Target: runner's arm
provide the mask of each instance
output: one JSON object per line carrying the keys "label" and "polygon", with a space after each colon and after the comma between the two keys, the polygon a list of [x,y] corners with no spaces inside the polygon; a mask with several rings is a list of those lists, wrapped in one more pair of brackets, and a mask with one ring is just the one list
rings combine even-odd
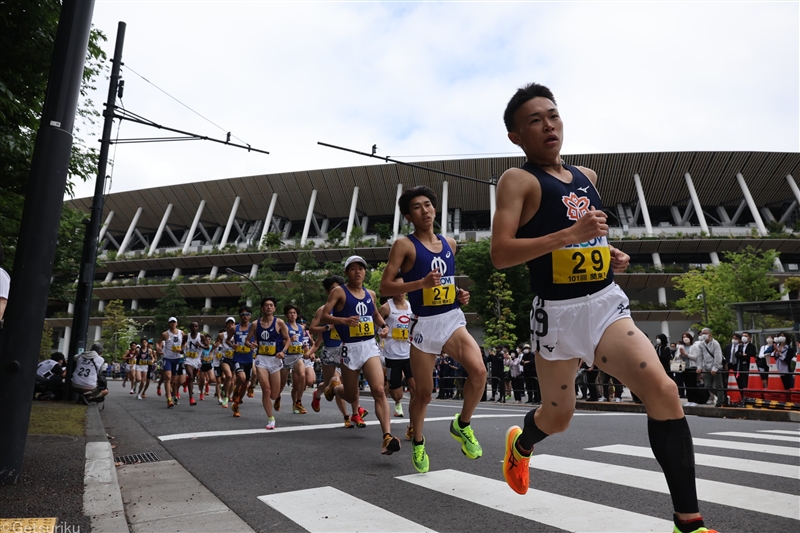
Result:
{"label": "runner's arm", "polygon": [[311,322],[309,327],[309,331],[313,334],[320,334],[324,332],[324,331],[328,331],[328,326],[320,324],[320,319],[324,306],[321,306],[316,312]]}
{"label": "runner's arm", "polygon": [[335,287],[331,292],[326,303],[323,308],[320,320],[323,323],[334,325],[340,325],[357,326],[359,321],[359,316],[349,317],[336,317],[331,314],[335,308],[341,304],[343,305],[346,299],[343,288],[339,287]]}
{"label": "runner's arm", "polygon": [[401,278],[396,279],[397,273],[401,271],[402,266],[408,256],[415,251],[413,243],[406,238],[396,240],[390,250],[387,264],[383,272],[380,287],[380,291],[383,296],[389,297],[418,290],[424,287],[432,287],[438,284],[438,279],[434,282],[434,275],[436,271],[432,272],[422,279],[411,282],[406,282]]}

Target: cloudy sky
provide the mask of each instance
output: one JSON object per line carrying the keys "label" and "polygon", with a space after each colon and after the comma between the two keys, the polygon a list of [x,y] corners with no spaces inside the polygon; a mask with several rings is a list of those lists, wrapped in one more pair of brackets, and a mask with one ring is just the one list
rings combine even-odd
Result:
{"label": "cloudy sky", "polygon": [[[118,21],[126,21],[124,107],[166,126],[223,138],[226,131],[272,155],[255,154],[202,141],[118,146],[112,192],[170,184],[258,174],[378,163],[370,159],[317,146],[318,140],[366,151],[377,143],[380,155],[417,160],[514,153],[502,123],[503,108],[516,88],[532,80],[549,86],[555,94],[565,123],[564,153],[724,150],[759,151],[799,151],[800,145],[799,2],[406,2],[130,1],[96,0],[94,24],[109,36],[105,48],[111,58]],[[119,138],[163,135],[158,131],[124,121]],[[76,198],[92,195],[93,183],[76,186]],[[220,126],[222,130],[194,114],[155,85]],[[107,91],[104,80],[93,100],[99,104]]]}

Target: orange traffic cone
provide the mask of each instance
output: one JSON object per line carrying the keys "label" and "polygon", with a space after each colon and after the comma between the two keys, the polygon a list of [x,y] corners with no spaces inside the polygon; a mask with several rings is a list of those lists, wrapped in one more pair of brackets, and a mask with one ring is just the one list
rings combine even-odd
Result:
{"label": "orange traffic cone", "polygon": [[[759,370],[755,361],[755,357],[751,357],[749,368],[747,387],[748,390],[743,393],[746,398],[764,399],[762,393],[759,391],[763,389],[763,384],[760,377]],[[752,390],[756,388],[759,392]]]}
{"label": "orange traffic cone", "polygon": [[795,403],[800,403],[800,354],[798,354],[796,358],[796,366],[794,374],[794,384],[791,390],[796,394],[792,394],[791,401]]}
{"label": "orange traffic cone", "polygon": [[[779,373],[778,372],[775,358],[771,356],[770,361],[768,382],[767,387],[767,391],[764,392],[764,400],[786,401],[788,394],[785,393],[785,389]],[[776,392],[767,392],[770,391],[781,391],[780,393]]]}
{"label": "orange traffic cone", "polygon": [[733,372],[729,372],[728,377],[727,394],[730,404],[739,404],[741,401],[741,396],[735,376]]}

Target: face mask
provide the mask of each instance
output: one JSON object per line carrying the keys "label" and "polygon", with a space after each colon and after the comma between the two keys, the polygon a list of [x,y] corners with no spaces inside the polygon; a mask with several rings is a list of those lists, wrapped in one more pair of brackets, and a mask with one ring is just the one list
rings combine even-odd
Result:
{"label": "face mask", "polygon": [[784,343],[786,340],[786,338],[782,336],[781,336],[777,338],[777,342],[780,343]]}
{"label": "face mask", "polygon": [[677,350],[677,348],[670,347],[670,351],[673,353],[675,353]]}
{"label": "face mask", "polygon": [[655,344],[657,345],[661,345],[661,339],[656,339]]}
{"label": "face mask", "polygon": [[684,337],[683,340],[684,345],[689,345],[691,341],[690,340],[688,337]]}
{"label": "face mask", "polygon": [[731,340],[731,343],[734,345],[738,345],[739,342],[737,338],[736,340],[735,338]]}
{"label": "face mask", "polygon": [[701,336],[700,334],[700,339],[705,342],[708,340],[708,335],[704,334],[702,334]]}
{"label": "face mask", "polygon": [[744,343],[748,343],[750,339],[749,338],[749,337],[744,336],[746,337],[742,337],[742,342]]}
{"label": "face mask", "polygon": [[768,345],[774,344],[773,343],[773,339],[771,338],[767,338],[766,341]]}

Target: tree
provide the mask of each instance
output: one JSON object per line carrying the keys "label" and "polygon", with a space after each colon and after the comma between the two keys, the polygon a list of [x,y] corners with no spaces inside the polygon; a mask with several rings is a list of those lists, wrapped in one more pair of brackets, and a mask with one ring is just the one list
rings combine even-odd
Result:
{"label": "tree", "polygon": [[43,326],[43,330],[40,347],[39,362],[50,358],[52,352],[53,338],[53,328],[45,321]]}
{"label": "tree", "polygon": [[279,250],[283,246],[283,242],[280,234],[275,232],[269,232],[265,234],[262,244],[270,250]]}
{"label": "tree", "polygon": [[[12,270],[36,134],[41,116],[51,64],[61,5],[60,0],[30,0],[25,2],[0,2],[0,50],[4,51],[0,56],[0,166],[3,178],[0,182],[0,236],[7,259],[6,268]],[[106,56],[99,45],[107,39],[101,32],[93,28],[90,35],[81,91],[82,98],[75,127],[67,188],[71,194],[74,178],[86,180],[95,176],[97,165],[98,149],[87,147],[80,135],[83,128],[91,127],[100,113],[87,96],[100,73],[105,69]],[[53,272],[62,270],[57,261]],[[59,235],[59,248],[63,245]]]}
{"label": "tree", "polygon": [[351,231],[351,232],[348,244],[352,253],[355,248],[359,246],[364,235],[364,230],[358,226],[354,226]]}
{"label": "tree", "polygon": [[393,229],[391,224],[387,223],[376,223],[374,227],[375,230],[380,239],[384,241],[388,241],[393,235]]}
{"label": "tree", "polygon": [[185,299],[178,287],[177,281],[171,280],[164,289],[164,294],[163,298],[159,299],[154,310],[154,314],[156,330],[164,331],[168,324],[168,320],[171,316],[177,318],[179,324],[184,324],[188,311],[188,307]]}
{"label": "tree", "polygon": [[73,285],[79,273],[83,246],[83,240],[86,228],[83,222],[87,217],[83,212],[64,205],[62,210],[52,277],[49,294],[49,298],[54,300],[67,301],[73,296],[71,293]]}
{"label": "tree", "polygon": [[258,315],[260,318],[260,304],[262,296],[272,296],[279,298],[284,290],[283,285],[278,283],[279,277],[273,268],[276,262],[273,258],[267,257],[262,262],[255,277],[251,278],[258,287],[258,289],[245,280],[240,286],[242,290],[242,294],[239,301],[240,305],[245,305],[249,300],[254,303],[253,321]]}
{"label": "tree", "polygon": [[376,306],[378,306],[381,298],[380,291],[380,285],[384,270],[387,265],[385,262],[381,262],[375,269],[368,269],[368,280],[365,280],[364,286],[374,291],[377,299]]}
{"label": "tree", "polygon": [[[777,299],[781,296],[774,286],[776,282],[771,273],[779,253],[774,250],[758,251],[748,246],[742,253],[723,252],[724,262],[716,266],[712,265],[703,270],[693,270],[681,276],[673,278],[675,288],[684,292],[685,296],[677,301],[676,305],[687,315],[699,315],[704,316],[707,310],[708,323],[703,325],[709,327],[720,338],[724,338],[737,329],[737,320],[730,304],[737,302],[768,301]],[[701,324],[694,324],[698,329]]]}
{"label": "tree", "polygon": [[788,294],[798,291],[800,291],[800,277],[793,276],[786,279],[784,283],[784,287]]}
{"label": "tree", "polygon": [[104,309],[105,319],[102,324],[102,337],[104,349],[104,356],[114,361],[121,359],[124,353],[128,350],[130,343],[137,341],[142,327],[139,323],[132,319],[127,317],[124,309],[122,300],[111,300]]}
{"label": "tree", "polygon": [[343,238],[343,233],[341,229],[337,228],[334,228],[329,231],[325,240],[326,243],[332,246],[339,246]]}
{"label": "tree", "polygon": [[287,276],[290,286],[288,293],[285,298],[286,303],[291,303],[299,308],[301,314],[309,320],[320,306],[327,302],[327,295],[321,283],[323,279],[329,275],[327,271],[321,268],[315,259],[312,252],[305,251],[298,254],[298,261],[294,269]]}
{"label": "tree", "polygon": [[491,276],[486,308],[488,319],[486,319],[485,328],[484,345],[488,347],[507,346],[517,346],[517,336],[513,332],[516,327],[514,323],[516,315],[510,308],[514,300],[512,291],[506,281],[506,274],[495,271]]}

